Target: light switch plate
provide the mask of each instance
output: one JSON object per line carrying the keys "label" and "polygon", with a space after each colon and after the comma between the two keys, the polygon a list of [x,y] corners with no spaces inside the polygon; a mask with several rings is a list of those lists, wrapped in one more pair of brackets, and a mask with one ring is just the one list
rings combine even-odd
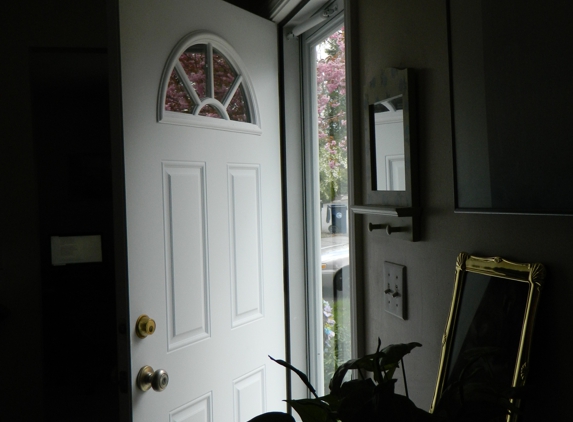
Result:
{"label": "light switch plate", "polygon": [[406,318],[405,306],[406,302],[406,285],[405,280],[406,268],[405,266],[388,262],[384,262],[384,292],[385,308],[386,312],[390,313],[401,319],[405,320]]}

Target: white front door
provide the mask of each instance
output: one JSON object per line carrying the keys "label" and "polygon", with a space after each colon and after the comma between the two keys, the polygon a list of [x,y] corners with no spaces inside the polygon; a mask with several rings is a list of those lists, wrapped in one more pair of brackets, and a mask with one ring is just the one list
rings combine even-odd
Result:
{"label": "white front door", "polygon": [[[264,411],[284,410],[285,370],[268,359],[267,355],[284,358],[285,351],[279,137],[278,68],[275,25],[220,0],[119,0],[127,223],[133,405],[133,421],[244,422]],[[251,123],[237,124],[212,117],[186,116],[179,122],[178,115],[160,116],[166,97],[161,85],[164,68],[177,43],[191,33],[197,34],[207,48],[206,63],[212,54],[236,54],[234,66],[242,65],[243,96],[252,95]],[[136,385],[137,372],[146,365],[167,371],[170,382],[163,392],[139,390]],[[155,333],[142,339],[135,334],[135,321],[144,313],[156,321]],[[192,95],[190,101],[203,100]]]}

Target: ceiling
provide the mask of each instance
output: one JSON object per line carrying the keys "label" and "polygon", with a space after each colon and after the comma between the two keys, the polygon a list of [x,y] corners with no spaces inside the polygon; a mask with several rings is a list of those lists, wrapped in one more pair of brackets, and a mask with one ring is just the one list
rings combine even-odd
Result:
{"label": "ceiling", "polygon": [[271,19],[271,16],[273,8],[273,4],[276,3],[276,0],[224,0],[227,2],[267,19]]}
{"label": "ceiling", "polygon": [[299,20],[309,16],[325,4],[332,0],[224,0],[227,2],[262,17],[273,21],[276,23],[282,23],[290,20],[295,16]]}

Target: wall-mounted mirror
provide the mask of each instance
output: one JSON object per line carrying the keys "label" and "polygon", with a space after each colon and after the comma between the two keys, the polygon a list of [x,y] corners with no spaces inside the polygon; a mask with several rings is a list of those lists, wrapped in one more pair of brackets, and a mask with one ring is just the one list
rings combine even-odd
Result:
{"label": "wall-mounted mirror", "polygon": [[406,191],[406,178],[404,138],[403,94],[376,102],[371,109],[374,128],[372,136],[373,140],[371,153],[374,159],[372,170],[372,189],[378,191]]}
{"label": "wall-mounted mirror", "polygon": [[412,69],[404,69],[388,68],[372,79],[365,88],[363,137],[366,156],[363,177],[366,182],[364,195],[365,203],[351,206],[354,213],[379,216],[371,228],[384,228],[387,234],[393,237],[414,241],[419,240],[419,225],[418,162],[416,128],[415,78]]}
{"label": "wall-mounted mirror", "polygon": [[[510,262],[500,258],[481,258],[462,253],[457,258],[454,292],[448,320],[444,334],[439,372],[431,412],[438,414],[447,413],[452,420],[470,409],[474,412],[498,412],[495,420],[516,421],[516,413],[506,413],[506,409],[519,405],[518,401],[507,397],[512,387],[524,386],[529,366],[529,356],[534,320],[545,271],[542,264],[522,264]],[[494,420],[484,414],[482,420]]]}
{"label": "wall-mounted mirror", "polygon": [[[540,7],[540,2],[523,3],[523,7],[516,7],[516,0],[470,0],[462,1],[448,0],[447,4],[449,49],[451,108],[454,161],[455,205],[456,211],[478,213],[560,214],[573,215],[573,173],[571,169],[571,117],[573,110],[571,79],[573,63],[569,54],[563,54],[573,49],[573,27],[570,22],[573,11],[573,1],[553,1],[551,7]],[[539,99],[544,104],[538,107],[532,105]]]}
{"label": "wall-mounted mirror", "polygon": [[368,163],[367,204],[395,207],[417,207],[417,144],[415,134],[415,118],[414,81],[412,69],[400,69],[390,68],[384,70],[379,77],[370,81],[365,101],[368,105],[367,121],[365,125],[366,131]]}

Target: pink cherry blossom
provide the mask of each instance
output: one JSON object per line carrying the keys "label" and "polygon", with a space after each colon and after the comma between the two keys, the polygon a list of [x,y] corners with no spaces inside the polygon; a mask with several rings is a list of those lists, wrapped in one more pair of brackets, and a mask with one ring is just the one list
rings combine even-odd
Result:
{"label": "pink cherry blossom", "polygon": [[343,28],[334,33],[317,46],[317,54],[319,58],[316,65],[318,129],[320,183],[321,199],[329,202],[347,193],[347,188],[346,103],[345,52],[344,32]]}

